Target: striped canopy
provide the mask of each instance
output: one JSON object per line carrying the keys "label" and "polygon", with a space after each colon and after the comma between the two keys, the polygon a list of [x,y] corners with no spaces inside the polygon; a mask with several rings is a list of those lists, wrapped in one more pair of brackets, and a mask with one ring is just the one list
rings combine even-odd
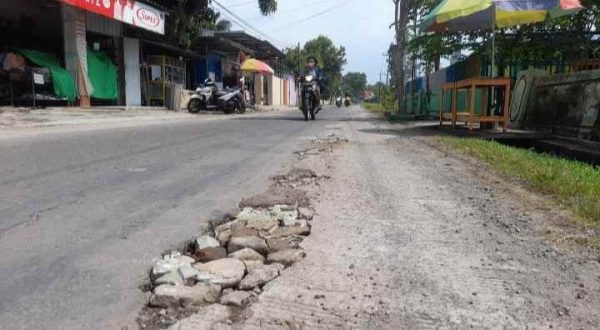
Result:
{"label": "striped canopy", "polygon": [[445,32],[451,32],[499,28],[545,21],[548,18],[553,18],[571,14],[582,8],[579,0],[444,0],[424,18],[421,28],[422,31]]}
{"label": "striped canopy", "polygon": [[242,63],[241,68],[242,71],[248,73],[255,73],[267,75],[271,75],[274,74],[274,70],[267,64],[261,61],[254,59],[247,59]]}

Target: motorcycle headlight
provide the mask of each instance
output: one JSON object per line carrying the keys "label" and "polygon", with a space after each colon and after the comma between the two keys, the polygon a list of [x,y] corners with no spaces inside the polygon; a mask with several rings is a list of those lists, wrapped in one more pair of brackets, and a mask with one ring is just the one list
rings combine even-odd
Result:
{"label": "motorcycle headlight", "polygon": [[307,75],[305,78],[305,81],[308,82],[312,82],[314,79],[315,78],[311,75]]}

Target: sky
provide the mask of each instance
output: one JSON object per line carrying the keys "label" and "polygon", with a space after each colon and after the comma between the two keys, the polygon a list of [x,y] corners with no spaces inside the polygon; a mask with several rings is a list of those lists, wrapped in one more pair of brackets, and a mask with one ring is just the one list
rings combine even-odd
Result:
{"label": "sky", "polygon": [[[382,70],[384,81],[386,68],[384,55],[394,37],[393,29],[388,28],[394,19],[394,6],[392,0],[278,0],[278,11],[267,17],[262,16],[258,8],[257,0],[218,0],[219,3],[227,8],[237,16],[263,33],[262,37],[259,33],[246,28],[243,29],[262,39],[266,38],[278,47],[282,48],[295,46],[299,42],[303,44],[321,34],[328,36],[338,46],[344,46],[346,50],[347,63],[343,72],[364,72],[367,76],[370,84],[379,81]],[[232,31],[242,29],[234,17],[214,5],[223,15],[233,23]]]}

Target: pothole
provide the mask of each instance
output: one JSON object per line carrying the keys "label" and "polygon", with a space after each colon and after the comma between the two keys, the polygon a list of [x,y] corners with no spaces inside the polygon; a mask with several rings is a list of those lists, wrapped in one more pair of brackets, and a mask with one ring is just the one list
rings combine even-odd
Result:
{"label": "pothole", "polygon": [[238,209],[212,221],[201,235],[181,244],[180,248],[165,252],[152,266],[147,283],[139,288],[150,294],[149,302],[142,310],[137,319],[140,329],[163,329],[171,327],[178,321],[199,312],[214,321],[233,322],[242,315],[244,308],[257,300],[265,285],[279,277],[283,270],[304,259],[306,254],[301,245],[303,241],[311,232],[314,209],[306,192],[298,187],[317,184],[328,177],[317,175],[313,170],[293,168],[287,174],[274,176],[266,192],[240,200]]}

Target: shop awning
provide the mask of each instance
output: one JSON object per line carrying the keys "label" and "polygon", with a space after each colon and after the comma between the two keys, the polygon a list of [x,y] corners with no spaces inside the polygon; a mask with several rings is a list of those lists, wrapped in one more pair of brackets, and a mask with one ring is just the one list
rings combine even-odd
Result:
{"label": "shop awning", "polygon": [[[143,43],[168,50],[177,55],[185,57],[189,59],[200,59],[204,57],[194,52],[188,51],[184,49],[171,45],[167,43],[161,42],[145,39],[140,39]],[[157,55],[159,54],[154,54]]]}

